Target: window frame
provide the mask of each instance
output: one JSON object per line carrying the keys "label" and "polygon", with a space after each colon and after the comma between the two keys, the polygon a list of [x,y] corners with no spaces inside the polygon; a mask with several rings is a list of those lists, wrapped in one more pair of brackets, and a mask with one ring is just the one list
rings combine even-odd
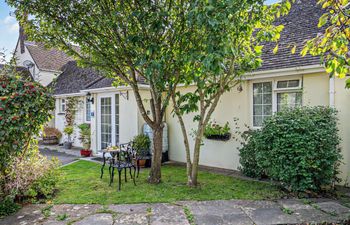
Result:
{"label": "window frame", "polygon": [[[91,123],[91,118],[92,118],[91,116],[92,108],[92,104],[90,101],[89,103],[87,97],[85,97],[84,106],[84,122],[87,123]],[[91,104],[90,105],[90,120],[87,120],[87,103]]]}
{"label": "window frame", "polygon": [[[65,114],[66,106],[66,99],[64,98],[59,98],[58,101],[59,99],[58,104],[58,113],[61,114]],[[64,110],[62,110],[62,106],[64,105]],[[64,104],[63,102],[64,100]]]}
{"label": "window frame", "polygon": [[[252,80],[250,90],[250,97],[251,101],[250,106],[250,118],[251,122],[250,123],[252,128],[255,129],[259,129],[262,127],[260,126],[254,126],[254,84],[259,83],[271,82],[272,84],[272,115],[274,115],[277,111],[277,94],[280,93],[287,93],[302,92],[303,90],[303,80],[301,76],[293,77],[295,76],[291,77],[275,78],[260,79]],[[280,81],[287,81],[290,80],[299,80],[299,85],[298,87],[286,88],[277,88],[277,83]],[[303,105],[303,97],[302,100],[301,105]]]}

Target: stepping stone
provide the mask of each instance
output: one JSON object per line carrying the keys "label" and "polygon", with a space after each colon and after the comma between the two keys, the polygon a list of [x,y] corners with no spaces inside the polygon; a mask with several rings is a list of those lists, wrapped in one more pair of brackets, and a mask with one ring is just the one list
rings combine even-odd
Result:
{"label": "stepping stone", "polygon": [[41,209],[45,207],[45,205],[37,204],[39,205],[32,205],[23,207],[23,208],[16,213],[10,216],[8,216],[2,219],[0,219],[0,225],[36,225],[41,223],[44,219],[44,218],[41,212]]}
{"label": "stepping stone", "polygon": [[77,222],[73,223],[75,225],[113,225],[113,218],[111,214],[101,213],[103,214],[96,214],[88,216]]}
{"label": "stepping stone", "polygon": [[321,224],[322,224],[325,222],[335,222],[337,219],[328,214],[316,209],[298,209],[293,212],[292,216],[294,216],[302,223]]}
{"label": "stepping stone", "polygon": [[142,214],[136,213],[132,214],[127,214],[118,216],[113,225],[143,225],[148,224],[148,218],[146,213]]}
{"label": "stepping stone", "polygon": [[243,203],[244,206],[247,203],[243,201],[205,201],[201,202],[192,202],[187,204],[193,216],[194,216],[195,224],[200,225],[210,225],[214,224],[218,225],[231,224],[229,225],[240,224],[245,225],[245,224],[249,225],[253,223],[240,207]]}
{"label": "stepping stone", "polygon": [[119,213],[147,213],[147,209],[151,207],[150,206],[149,204],[123,204],[119,205],[110,205],[108,208],[113,211]]}
{"label": "stepping stone", "polygon": [[159,203],[161,204],[155,204],[151,205],[152,210],[150,216],[150,221],[152,225],[182,225],[190,225],[187,219],[182,207],[180,206],[169,204],[165,204]]}
{"label": "stepping stone", "polygon": [[294,211],[296,210],[300,210],[304,209],[305,210],[310,210],[315,208],[310,205],[302,203],[300,200],[294,199],[287,199],[285,200],[279,200],[278,203],[284,208],[290,209]]}
{"label": "stepping stone", "polygon": [[325,202],[317,203],[315,205],[321,210],[328,213],[333,214],[341,215],[344,214],[350,214],[350,209],[340,204],[333,201],[329,202]]}
{"label": "stepping stone", "polygon": [[260,225],[281,224],[295,224],[299,223],[299,221],[295,216],[286,214],[279,208],[258,208],[254,209],[248,208],[243,208],[247,215],[253,220],[255,224]]}

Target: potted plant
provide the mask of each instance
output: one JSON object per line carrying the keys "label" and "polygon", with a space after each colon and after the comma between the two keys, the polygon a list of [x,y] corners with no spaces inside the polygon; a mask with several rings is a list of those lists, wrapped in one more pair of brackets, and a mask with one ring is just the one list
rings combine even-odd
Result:
{"label": "potted plant", "polygon": [[59,143],[59,140],[62,136],[62,134],[58,129],[50,127],[44,127],[42,138],[42,143],[48,145],[54,145]]}
{"label": "potted plant", "polygon": [[74,131],[74,127],[72,126],[66,126],[64,129],[64,133],[68,136],[68,140],[64,143],[64,148],[67,149],[71,149],[72,147],[72,135]]}
{"label": "potted plant", "polygon": [[[150,154],[150,148],[151,142],[148,136],[144,134],[140,134],[140,135],[135,136],[133,140],[133,147],[139,157],[145,156],[149,156]],[[142,159],[139,161],[140,167],[144,167],[146,162],[146,160],[144,159]]]}
{"label": "potted plant", "polygon": [[230,129],[228,121],[224,126],[221,126],[218,124],[214,122],[209,122],[207,126],[205,127],[204,136],[208,139],[223,141],[228,141],[231,137]]}
{"label": "potted plant", "polygon": [[81,156],[83,156],[87,157],[91,156],[92,150],[91,152],[90,146],[91,148],[91,133],[90,124],[85,123],[78,125],[79,131],[79,135],[80,133],[79,139],[83,145],[83,149],[80,150]]}

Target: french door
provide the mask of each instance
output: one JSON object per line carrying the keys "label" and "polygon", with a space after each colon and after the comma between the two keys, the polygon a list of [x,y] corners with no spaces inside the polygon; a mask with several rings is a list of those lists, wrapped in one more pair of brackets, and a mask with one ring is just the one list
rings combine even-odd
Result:
{"label": "french door", "polygon": [[101,150],[102,150],[112,145],[118,145],[119,143],[119,94],[103,94],[98,97],[98,106],[99,110],[98,121],[98,128],[99,146]]}

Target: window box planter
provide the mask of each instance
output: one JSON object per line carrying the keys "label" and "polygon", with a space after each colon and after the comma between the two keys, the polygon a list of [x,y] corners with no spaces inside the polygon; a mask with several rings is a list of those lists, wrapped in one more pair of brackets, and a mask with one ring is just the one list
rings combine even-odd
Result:
{"label": "window box planter", "polygon": [[48,145],[57,145],[58,143],[58,138],[55,136],[45,136],[47,137],[43,137],[42,142],[43,144]]}
{"label": "window box planter", "polygon": [[90,157],[92,153],[92,150],[86,149],[81,149],[80,152],[81,156],[86,157]]}
{"label": "window box planter", "polygon": [[228,134],[220,135],[210,135],[206,136],[207,139],[221,141],[227,141],[231,139],[231,133],[226,133]]}

